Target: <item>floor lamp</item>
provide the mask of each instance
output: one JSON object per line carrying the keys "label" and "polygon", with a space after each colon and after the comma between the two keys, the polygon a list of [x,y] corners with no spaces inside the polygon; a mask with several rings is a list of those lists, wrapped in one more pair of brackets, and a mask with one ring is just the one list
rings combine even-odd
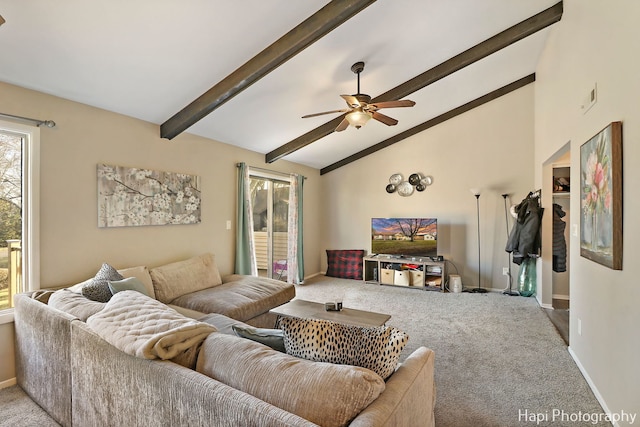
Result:
{"label": "floor lamp", "polygon": [[477,217],[477,230],[478,236],[477,240],[478,246],[478,283],[477,288],[473,288],[470,292],[475,293],[486,293],[488,290],[481,288],[480,284],[481,282],[481,253],[480,230],[480,225],[479,204],[480,190],[476,189],[471,189],[472,194],[476,197]]}

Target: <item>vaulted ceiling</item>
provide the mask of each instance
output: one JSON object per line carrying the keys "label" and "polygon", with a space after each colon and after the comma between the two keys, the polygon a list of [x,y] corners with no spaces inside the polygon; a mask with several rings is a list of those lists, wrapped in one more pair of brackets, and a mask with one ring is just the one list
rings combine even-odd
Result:
{"label": "vaulted ceiling", "polygon": [[[321,169],[323,174],[533,81],[538,58],[553,24],[561,18],[562,4],[555,0],[344,0],[324,1],[246,0],[233,2],[220,0],[125,0],[97,1],[0,0],[0,14],[6,21],[0,28],[0,80],[159,124],[158,133],[179,145],[182,130],[265,154],[267,163],[281,158]],[[342,132],[332,132],[344,116],[339,113],[302,119],[303,115],[347,107],[340,94],[356,94],[356,76],[350,69],[356,61],[365,61],[360,90],[378,100],[411,99],[417,103],[413,108],[386,109],[382,111],[400,122],[392,127],[373,120],[360,129],[350,127]]]}

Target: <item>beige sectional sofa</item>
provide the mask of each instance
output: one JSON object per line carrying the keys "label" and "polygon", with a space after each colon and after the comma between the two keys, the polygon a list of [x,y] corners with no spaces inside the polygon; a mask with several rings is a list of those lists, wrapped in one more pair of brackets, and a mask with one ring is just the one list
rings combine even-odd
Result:
{"label": "beige sectional sofa", "polygon": [[[129,290],[118,295],[119,301],[147,299],[156,310],[166,310],[177,315],[170,306],[215,328],[194,350],[194,370],[172,360],[147,359],[133,356],[111,344],[90,326],[95,318],[103,315],[113,303],[92,303],[76,292],[61,289],[50,296],[66,302],[50,305],[35,292],[15,296],[17,382],[35,401],[63,426],[377,426],[434,426],[433,408],[435,397],[433,352],[422,347],[406,358],[386,381],[365,368],[311,361],[297,358],[232,333],[231,325],[267,327],[274,326],[267,310],[296,294],[293,287],[279,282],[241,276],[232,276],[217,285],[176,296],[162,291],[162,277],[151,269],[149,273],[156,297],[170,303],[165,305]],[[176,277],[165,273],[166,282],[176,284]]]}

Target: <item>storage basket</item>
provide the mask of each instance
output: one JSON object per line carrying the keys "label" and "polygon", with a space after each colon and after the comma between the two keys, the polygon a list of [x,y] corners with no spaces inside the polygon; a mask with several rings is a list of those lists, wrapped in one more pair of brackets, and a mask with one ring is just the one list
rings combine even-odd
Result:
{"label": "storage basket", "polygon": [[380,283],[385,284],[394,284],[394,274],[395,270],[382,268],[381,270],[380,279]]}
{"label": "storage basket", "polygon": [[413,286],[418,286],[422,287],[424,284],[424,274],[422,271],[418,270],[410,270],[410,285]]}
{"label": "storage basket", "polygon": [[403,271],[396,270],[394,276],[394,280],[393,284],[403,286],[409,286],[410,282],[410,278],[409,277],[410,275],[408,270],[401,270]]}

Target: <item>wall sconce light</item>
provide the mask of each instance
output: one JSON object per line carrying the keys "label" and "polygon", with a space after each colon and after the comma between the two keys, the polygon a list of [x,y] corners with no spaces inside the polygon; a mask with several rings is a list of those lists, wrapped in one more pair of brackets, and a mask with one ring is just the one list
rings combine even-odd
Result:
{"label": "wall sconce light", "polygon": [[420,173],[414,173],[409,176],[408,180],[405,181],[403,175],[399,173],[395,173],[389,177],[389,183],[386,187],[387,194],[397,192],[400,196],[407,197],[411,195],[416,191],[420,192],[424,191],[427,187],[433,183],[433,178],[430,176],[425,176]]}

